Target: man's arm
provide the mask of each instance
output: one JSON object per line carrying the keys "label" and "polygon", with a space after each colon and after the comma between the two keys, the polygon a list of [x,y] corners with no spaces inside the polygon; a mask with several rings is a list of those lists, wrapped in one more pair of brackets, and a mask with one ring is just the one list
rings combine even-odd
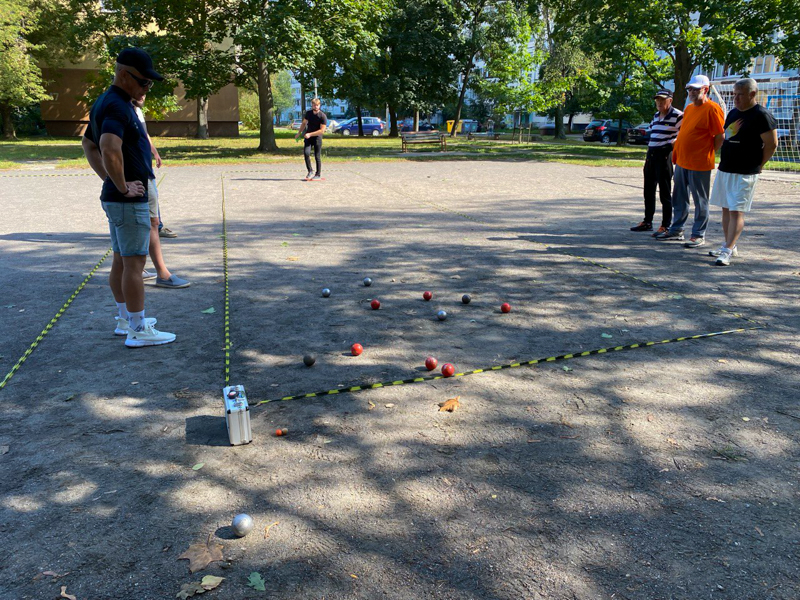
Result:
{"label": "man's arm", "polygon": [[109,133],[105,133],[100,136],[99,150],[101,155],[102,165],[108,176],[114,184],[119,192],[128,198],[140,197],[144,195],[144,184],[140,181],[126,182],[124,174],[124,162],[122,152],[122,138],[114,134]]}
{"label": "man's arm", "polygon": [[762,161],[761,165],[762,169],[774,154],[778,145],[777,130],[772,130],[761,134],[761,138],[764,144]]}
{"label": "man's arm", "polygon": [[316,136],[323,136],[327,128],[327,124],[320,124],[320,129],[315,132],[310,133],[305,135],[306,138],[308,138]]}
{"label": "man's arm", "polygon": [[108,176],[105,168],[103,164],[103,160],[98,147],[95,143],[86,137],[83,137],[82,141],[82,145],[85,156],[91,167],[98,176],[104,181]]}
{"label": "man's arm", "polygon": [[724,142],[724,133],[723,133],[716,135],[714,138],[714,147],[715,153],[718,153],[720,149]]}
{"label": "man's arm", "polygon": [[148,142],[149,142],[152,154],[155,159],[157,168],[161,168],[162,164],[162,160],[159,153],[154,144],[151,137],[150,138],[149,133],[147,133]]}
{"label": "man's arm", "polygon": [[296,141],[301,136],[307,127],[307,120],[303,119],[302,123],[295,137]]}

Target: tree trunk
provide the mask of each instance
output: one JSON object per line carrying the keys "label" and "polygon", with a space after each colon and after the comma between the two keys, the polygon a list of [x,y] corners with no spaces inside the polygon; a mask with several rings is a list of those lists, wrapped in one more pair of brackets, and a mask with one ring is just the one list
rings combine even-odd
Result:
{"label": "tree trunk", "polygon": [[678,110],[683,110],[687,101],[686,85],[691,78],[694,67],[688,48],[685,43],[681,42],[675,46],[674,51],[675,59],[674,68],[674,84],[675,88],[674,95],[673,104]]}
{"label": "tree trunk", "polygon": [[450,137],[456,137],[462,109],[467,88],[469,76],[472,69],[472,62],[470,59],[470,65],[463,74],[463,81],[457,104],[453,127],[450,133]]}
{"label": "tree trunk", "polygon": [[618,121],[618,131],[619,129],[618,135],[617,146],[624,146],[626,139],[627,135],[627,131],[623,129],[623,118],[621,115]]}
{"label": "tree trunk", "polygon": [[357,105],[356,108],[357,113],[358,133],[358,137],[364,137],[363,126],[362,110],[360,105]]}
{"label": "tree trunk", "polygon": [[563,121],[564,113],[564,107],[562,103],[559,103],[556,107],[555,116],[554,139],[558,139],[565,140],[566,138]]}
{"label": "tree trunk", "polygon": [[570,112],[568,116],[568,122],[567,129],[570,133],[572,132],[573,124],[575,113]]}
{"label": "tree trunk", "polygon": [[[305,100],[306,98],[306,94],[305,87],[302,81],[300,83],[300,114],[299,118],[302,119],[305,114],[306,110],[306,104]],[[301,76],[302,78],[302,73]]]}
{"label": "tree trunk", "polygon": [[394,105],[389,104],[388,109],[390,116],[390,130],[389,137],[395,138],[399,136],[399,130],[397,120],[397,112]]}
{"label": "tree trunk", "polygon": [[278,150],[275,136],[273,120],[274,116],[274,103],[269,72],[264,61],[259,61],[257,66],[258,70],[258,76],[257,81],[259,105],[260,127],[260,134],[258,150],[262,152],[274,152]]}
{"label": "tree trunk", "polygon": [[199,139],[209,139],[208,116],[208,97],[197,98],[197,132],[196,137]]}
{"label": "tree trunk", "polygon": [[10,105],[3,103],[5,104],[0,105],[0,113],[2,114],[3,134],[4,139],[12,141],[17,139],[15,132],[15,129],[12,118],[12,110]]}
{"label": "tree trunk", "polygon": [[413,131],[418,133],[419,129],[419,109],[415,110],[413,125]]}

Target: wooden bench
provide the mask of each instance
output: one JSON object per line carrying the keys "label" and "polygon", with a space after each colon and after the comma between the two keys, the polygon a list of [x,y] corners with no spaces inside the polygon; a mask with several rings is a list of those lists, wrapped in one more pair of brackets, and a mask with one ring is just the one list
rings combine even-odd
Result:
{"label": "wooden bench", "polygon": [[447,151],[445,134],[435,131],[430,131],[428,132],[407,132],[401,133],[402,148],[402,152],[408,152],[408,144],[429,143],[438,143],[440,146],[440,151]]}

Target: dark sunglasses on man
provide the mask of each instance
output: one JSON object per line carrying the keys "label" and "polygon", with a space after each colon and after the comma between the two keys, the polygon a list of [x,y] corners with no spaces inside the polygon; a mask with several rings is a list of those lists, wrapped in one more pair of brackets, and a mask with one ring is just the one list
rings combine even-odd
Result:
{"label": "dark sunglasses on man", "polygon": [[140,78],[135,75],[131,71],[125,70],[129,76],[133,78],[143,89],[148,90],[152,88],[155,82],[152,80]]}

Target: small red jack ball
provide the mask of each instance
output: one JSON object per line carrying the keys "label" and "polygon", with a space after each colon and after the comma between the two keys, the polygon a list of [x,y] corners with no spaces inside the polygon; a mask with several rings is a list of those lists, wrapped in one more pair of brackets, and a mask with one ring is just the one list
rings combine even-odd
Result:
{"label": "small red jack ball", "polygon": [[447,378],[447,377],[451,377],[453,376],[455,372],[455,368],[452,364],[448,363],[447,362],[444,366],[443,364],[441,371],[443,376]]}
{"label": "small red jack ball", "polygon": [[353,356],[358,356],[362,354],[363,350],[363,346],[358,343],[356,343],[351,346],[351,351]]}
{"label": "small red jack ball", "polygon": [[288,429],[284,429],[276,429],[275,434],[275,435],[279,437],[288,435]]}
{"label": "small red jack ball", "polygon": [[428,291],[425,291],[423,294],[423,299],[426,301],[430,301],[432,298],[432,292]]}
{"label": "small red jack ball", "polygon": [[508,303],[503,303],[500,308],[502,313],[509,313],[511,310],[511,305]]}
{"label": "small red jack ball", "polygon": [[377,310],[380,308],[381,304],[379,300],[377,299],[375,299],[371,301],[371,307],[373,310]]}
{"label": "small red jack ball", "polygon": [[438,364],[438,360],[434,357],[427,357],[425,361],[425,367],[430,371],[434,370],[437,366]]}

